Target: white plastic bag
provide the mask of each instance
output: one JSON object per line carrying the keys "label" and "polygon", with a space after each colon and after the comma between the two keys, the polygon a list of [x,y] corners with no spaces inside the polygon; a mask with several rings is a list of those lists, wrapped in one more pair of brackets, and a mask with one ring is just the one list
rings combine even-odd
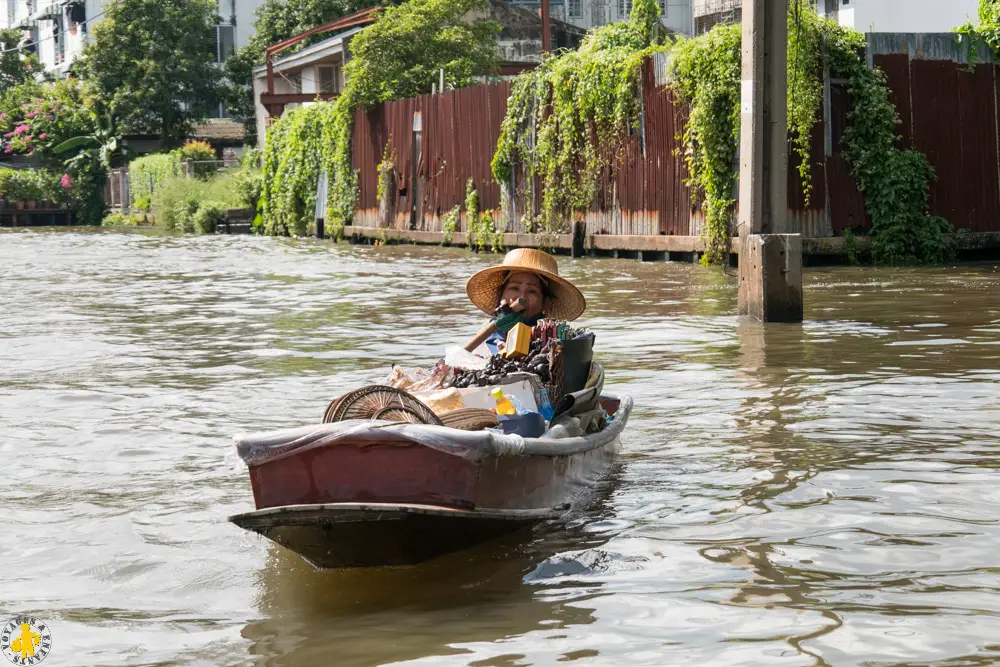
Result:
{"label": "white plastic bag", "polygon": [[446,348],[445,363],[450,367],[465,370],[480,370],[485,369],[488,361],[486,358],[475,355],[467,351],[463,347],[457,346],[451,346]]}

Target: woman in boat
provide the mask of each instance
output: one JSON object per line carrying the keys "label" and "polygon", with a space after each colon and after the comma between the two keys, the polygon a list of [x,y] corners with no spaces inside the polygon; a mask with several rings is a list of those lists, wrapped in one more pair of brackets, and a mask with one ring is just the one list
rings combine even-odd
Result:
{"label": "woman in boat", "polygon": [[[542,318],[564,321],[576,320],[584,311],[587,305],[583,294],[569,281],[559,276],[557,263],[554,257],[542,251],[534,249],[516,249],[507,253],[501,265],[486,268],[473,275],[467,282],[467,293],[473,304],[496,320],[501,319],[497,311],[522,299],[524,306],[520,321],[529,326],[535,326]],[[485,342],[491,353],[496,354],[507,337],[502,325]]]}

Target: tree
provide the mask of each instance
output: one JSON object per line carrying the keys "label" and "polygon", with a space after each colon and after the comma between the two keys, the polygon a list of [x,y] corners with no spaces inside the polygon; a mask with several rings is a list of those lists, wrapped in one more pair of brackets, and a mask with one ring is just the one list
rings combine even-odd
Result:
{"label": "tree", "polygon": [[121,123],[125,133],[159,134],[164,148],[179,145],[190,130],[192,121],[202,117],[219,100],[221,72],[215,61],[215,26],[219,20],[216,0],[119,0],[109,5],[106,17],[93,28],[93,41],[84,52],[79,72]]}
{"label": "tree", "polygon": [[38,60],[33,54],[19,49],[20,44],[23,34],[20,29],[0,29],[0,79],[0,92],[4,92],[23,83],[33,77],[33,72],[41,69]]}
{"label": "tree", "polygon": [[345,68],[345,77],[348,83],[344,95],[352,106],[369,106],[390,100],[406,98],[430,92],[432,85],[439,81],[439,70],[445,69],[445,83],[455,88],[471,85],[476,77],[495,74],[498,64],[497,38],[501,26],[493,20],[479,20],[468,22],[469,17],[488,10],[487,0],[410,0],[398,6],[386,8],[374,25],[361,32],[351,42],[352,55]]}
{"label": "tree", "polygon": [[[266,47],[323,24],[379,4],[376,0],[269,0],[257,9],[253,35],[246,45],[237,50],[226,62],[225,71],[228,82],[226,93],[227,108],[233,116],[245,120],[246,138],[249,143],[256,143],[255,107],[252,89],[253,69],[264,63]],[[330,36],[319,35],[300,44],[298,48]]]}

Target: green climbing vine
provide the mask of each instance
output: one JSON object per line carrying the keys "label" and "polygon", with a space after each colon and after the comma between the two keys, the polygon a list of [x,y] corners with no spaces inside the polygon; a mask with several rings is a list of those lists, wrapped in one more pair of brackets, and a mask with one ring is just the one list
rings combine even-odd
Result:
{"label": "green climbing vine", "polygon": [[672,49],[669,68],[671,83],[680,100],[688,105],[689,113],[682,138],[689,175],[688,183],[703,200],[705,222],[706,252],[701,259],[706,263],[721,264],[727,252],[730,219],[736,200],[737,171],[736,166],[739,138],[740,109],[741,29],[740,25],[719,25],[705,35],[694,39],[681,39]]}
{"label": "green climbing vine", "polygon": [[451,245],[454,233],[458,227],[461,213],[461,205],[457,205],[442,216],[442,228],[443,234],[442,245]]}
{"label": "green climbing vine", "polygon": [[656,0],[635,0],[629,21],[603,26],[589,32],[579,49],[545,59],[538,68],[518,76],[513,85],[492,165],[493,176],[499,184],[508,184],[516,177],[525,183],[527,201],[534,200],[529,186],[537,176],[543,188],[540,220],[527,219],[526,225],[546,231],[560,230],[576,211],[588,209],[597,198],[602,172],[608,169],[630,131],[638,128],[641,99],[640,67],[647,56],[664,48],[659,21],[660,10]]}
{"label": "green climbing vine", "polygon": [[[868,67],[864,57],[865,42],[862,35],[818,16],[806,0],[792,0],[789,22],[788,57],[788,125],[801,163],[799,172],[808,197],[810,176],[809,153],[812,130],[819,117],[822,100],[821,72],[828,67],[834,76],[847,79],[853,103],[841,145],[872,222],[874,261],[889,264],[944,262],[951,251],[952,228],[944,219],[928,214],[929,182],[934,179],[934,169],[919,151],[900,148],[896,131],[899,120],[891,101],[883,72]],[[734,209],[739,132],[741,27],[723,25],[698,38],[681,40],[672,48],[670,68],[671,85],[691,111],[682,139],[692,187],[704,200],[707,249],[703,262],[720,264],[727,253],[730,223]]]}
{"label": "green climbing vine", "polygon": [[464,21],[465,16],[488,9],[488,0],[411,0],[383,8],[374,24],[357,33],[351,41],[352,58],[345,67],[346,86],[334,102],[318,102],[287,112],[270,128],[264,153],[264,229],[270,234],[303,234],[315,209],[316,187],[321,170],[328,170],[327,229],[336,236],[353,217],[358,195],[358,179],[352,163],[352,137],[355,111],[392,100],[428,93],[444,71],[445,83],[452,87],[465,86],[496,71],[498,62],[496,39],[500,26],[491,20]]}
{"label": "green climbing vine", "polygon": [[978,59],[978,54],[981,46],[985,45],[992,57],[993,63],[1000,63],[1000,0],[979,0],[978,20],[976,24],[969,22],[955,28],[960,44],[965,46],[969,67],[974,67]]}
{"label": "green climbing vine", "polygon": [[376,200],[381,203],[391,185],[392,177],[394,170],[394,163],[393,156],[390,150],[390,143],[387,143],[384,148],[382,160],[377,167],[377,177],[378,175]]}

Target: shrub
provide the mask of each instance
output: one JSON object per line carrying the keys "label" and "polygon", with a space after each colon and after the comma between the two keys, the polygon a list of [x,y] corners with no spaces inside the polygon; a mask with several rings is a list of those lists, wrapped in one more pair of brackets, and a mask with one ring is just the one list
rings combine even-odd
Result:
{"label": "shrub", "polygon": [[237,178],[235,173],[230,172],[220,174],[208,180],[192,179],[177,175],[168,179],[153,193],[151,200],[151,209],[155,224],[170,230],[175,230],[191,233],[197,232],[210,233],[224,210],[241,206],[239,195],[235,186]]}
{"label": "shrub", "polygon": [[149,155],[133,160],[129,165],[129,186],[133,205],[145,211],[149,210],[153,194],[167,179],[180,174],[180,161],[177,153],[167,153]]}
{"label": "shrub", "polygon": [[234,194],[237,208],[255,208],[263,193],[263,171],[255,165],[244,163],[239,170],[233,173]]}
{"label": "shrub", "polygon": [[129,215],[119,212],[111,213],[104,217],[101,223],[101,227],[118,227],[127,226],[129,227],[143,225],[145,222],[145,217],[140,215],[133,214]]}
{"label": "shrub", "polygon": [[174,176],[164,181],[161,185],[151,196],[151,210],[155,224],[169,230],[178,229],[183,229],[183,223],[179,223],[178,212],[181,211],[179,203],[187,198],[198,198],[205,186],[203,182],[178,176]]}
{"label": "shrub", "polygon": [[8,200],[14,201],[13,196],[12,198],[9,185],[17,172],[15,169],[4,167],[0,169],[0,196],[1,196]]}
{"label": "shrub", "polygon": [[216,224],[222,219],[222,215],[225,207],[222,203],[210,201],[202,202],[194,214],[192,221],[194,229],[199,232],[209,234],[214,232]]}
{"label": "shrub", "polygon": [[34,170],[10,170],[14,173],[9,174],[5,186],[5,196],[10,201],[37,201],[43,199],[45,195],[44,187],[45,183],[44,177]]}
{"label": "shrub", "polygon": [[216,170],[216,165],[211,163],[216,161],[216,152],[208,142],[191,140],[186,143],[177,153],[180,162],[185,162],[189,160],[195,162],[194,167],[194,176],[204,179],[209,178]]}

